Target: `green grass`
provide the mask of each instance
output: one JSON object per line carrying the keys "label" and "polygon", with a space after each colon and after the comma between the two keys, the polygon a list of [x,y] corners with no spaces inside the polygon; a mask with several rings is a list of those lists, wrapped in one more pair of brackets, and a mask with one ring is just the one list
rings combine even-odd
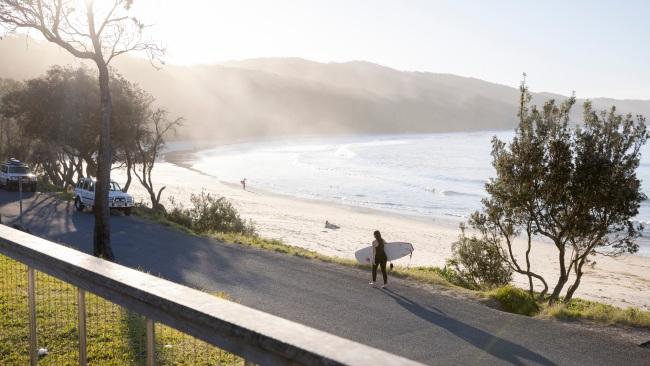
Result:
{"label": "green grass", "polygon": [[573,321],[580,320],[594,321],[601,324],[630,326],[640,328],[650,328],[650,312],[634,307],[629,307],[625,309],[611,305],[576,298],[567,303],[560,302],[553,305],[548,305],[547,301],[531,297],[527,291],[513,286],[508,285],[502,287],[482,292],[483,296],[497,301],[500,309],[508,312],[541,318],[550,318]]}
{"label": "green grass", "polygon": [[484,295],[489,298],[496,300],[504,311],[522,315],[532,316],[537,314],[540,308],[534,298],[530,296],[530,294],[522,289],[509,285],[486,291]]}
{"label": "green grass", "polygon": [[635,307],[629,307],[626,309],[602,303],[580,299],[573,299],[567,304],[561,303],[549,306],[545,305],[537,316],[544,318],[554,318],[562,320],[588,320],[610,325],[620,325],[647,328],[650,328],[650,312],[641,310]]}
{"label": "green grass", "polygon": [[138,203],[133,207],[132,214],[141,217],[150,221],[158,223],[164,226],[170,227],[183,232],[187,234],[193,235],[197,235],[196,233],[184,226],[178,224],[166,218],[163,214],[152,209],[142,204]]}
{"label": "green grass", "polygon": [[53,184],[48,181],[44,180],[42,177],[38,177],[37,186],[37,191],[47,193],[55,193],[57,198],[63,201],[71,201],[74,199],[74,195],[71,190],[67,190]]}
{"label": "green grass", "polygon": [[[141,217],[149,220],[181,231],[191,235],[211,237],[228,244],[233,244],[244,245],[261,249],[268,250],[299,257],[314,260],[350,267],[360,268],[369,270],[371,266],[360,264],[355,260],[325,255],[318,252],[295,246],[289,245],[277,239],[269,239],[254,235],[246,235],[238,233],[198,233],[186,227],[173,222],[166,218],[164,214],[155,211],[143,205],[137,205],[134,210],[134,214]],[[410,279],[425,283],[440,285],[451,287],[456,287],[453,283],[449,281],[450,273],[444,269],[436,267],[409,267],[395,266],[390,274],[396,277]]]}
{"label": "green grass", "polygon": [[[244,245],[277,252],[294,256],[350,267],[360,268],[370,270],[370,265],[360,264],[355,260],[326,255],[310,250],[295,246],[288,245],[277,239],[268,239],[257,236],[253,236],[234,233],[210,233],[209,236],[226,243]],[[396,277],[414,280],[425,283],[455,287],[445,276],[447,272],[443,269],[435,267],[409,267],[395,266],[390,274]]]}
{"label": "green grass", "polygon": [[[431,267],[409,267],[395,266],[389,275],[428,284],[440,285],[462,291],[467,291],[479,297],[485,297],[497,301],[501,310],[517,314],[545,318],[551,317],[562,320],[577,319],[591,320],[606,324],[625,325],[644,328],[650,327],[650,312],[634,308],[623,309],[613,306],[579,299],[575,299],[568,305],[547,306],[545,302],[533,300],[525,290],[510,285],[486,291],[476,291],[462,287],[462,281],[458,280],[453,271],[447,268]],[[371,266],[360,264],[355,260],[325,255],[320,253],[299,247],[289,245],[279,240],[235,233],[210,233],[206,234],[198,233],[168,220],[165,216],[146,207],[140,206],[133,212],[142,217],[182,231],[192,235],[212,237],[226,243],[242,245],[273,251],[289,255],[350,267],[360,268],[369,270]]]}
{"label": "green grass", "polygon": [[[141,365],[145,363],[145,318],[94,295],[87,293],[86,298],[87,333],[87,352],[89,365]],[[77,365],[78,359],[77,294],[74,287],[38,271],[36,278],[36,303],[38,347],[47,348],[49,354],[39,359],[39,365]],[[0,365],[21,365],[28,364],[28,316],[27,293],[27,270],[25,266],[6,257],[0,256],[0,328]],[[243,360],[231,354],[206,344],[171,328],[160,324],[156,324],[156,345],[157,365],[242,365]]]}

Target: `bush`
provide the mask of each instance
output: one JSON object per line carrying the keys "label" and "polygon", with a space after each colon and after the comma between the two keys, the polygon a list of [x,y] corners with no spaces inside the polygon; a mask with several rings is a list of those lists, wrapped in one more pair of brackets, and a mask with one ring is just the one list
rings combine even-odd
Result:
{"label": "bush", "polygon": [[534,298],[530,296],[530,294],[524,290],[510,285],[500,287],[487,292],[487,297],[497,300],[505,311],[522,315],[532,316],[539,311],[539,307]]}
{"label": "bush", "polygon": [[181,205],[176,203],[173,198],[169,199],[174,207],[165,214],[167,219],[175,223],[193,230],[200,233],[214,232],[231,233],[240,233],[246,235],[255,235],[255,229],[252,221],[242,219],[234,206],[227,200],[223,197],[217,197],[203,191],[199,194],[191,194],[190,201],[193,207],[185,208]]}
{"label": "bush", "polygon": [[190,216],[188,211],[183,208],[182,204],[177,204],[173,197],[169,197],[169,200],[172,206],[172,210],[164,210],[164,215],[166,219],[172,222],[189,229],[192,229],[192,220]]}
{"label": "bush", "polygon": [[461,227],[461,233],[458,241],[452,245],[452,258],[447,261],[447,265],[452,268],[455,273],[452,281],[461,286],[471,289],[487,289],[507,285],[512,279],[512,270],[505,259],[504,251],[499,244],[482,239],[477,238],[476,236],[468,237],[465,234],[464,227]]}

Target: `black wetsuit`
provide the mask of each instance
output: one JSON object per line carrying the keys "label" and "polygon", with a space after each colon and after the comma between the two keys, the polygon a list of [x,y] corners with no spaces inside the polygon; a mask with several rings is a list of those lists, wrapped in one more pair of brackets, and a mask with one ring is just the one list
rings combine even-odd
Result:
{"label": "black wetsuit", "polygon": [[376,280],[377,274],[377,267],[380,266],[382,273],[384,284],[388,283],[387,282],[387,274],[386,270],[387,258],[384,248],[385,241],[382,239],[377,241],[377,245],[375,248],[375,256],[374,263],[372,267],[372,274],[373,282],[377,281]]}

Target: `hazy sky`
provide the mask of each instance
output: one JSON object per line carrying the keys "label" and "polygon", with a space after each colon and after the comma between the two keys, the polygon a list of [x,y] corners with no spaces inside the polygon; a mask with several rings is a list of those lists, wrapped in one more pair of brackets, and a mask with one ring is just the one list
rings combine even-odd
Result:
{"label": "hazy sky", "polygon": [[156,24],[151,33],[166,44],[168,51],[167,62],[189,64],[258,57],[294,56],[323,62],[334,61],[366,60],[402,70],[441,72],[475,77],[512,86],[518,85],[522,72],[527,71],[529,83],[534,91],[546,91],[568,94],[574,89],[580,97],[650,98],[650,1],[490,1],[452,0],[446,1],[384,0],[302,0],[243,0],[231,1],[209,0],[135,0],[136,10],[147,22]]}

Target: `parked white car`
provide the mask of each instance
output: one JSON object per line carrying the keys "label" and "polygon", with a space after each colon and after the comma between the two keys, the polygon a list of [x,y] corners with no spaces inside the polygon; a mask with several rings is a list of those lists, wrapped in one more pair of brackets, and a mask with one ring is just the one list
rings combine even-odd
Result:
{"label": "parked white car", "polygon": [[[78,211],[82,211],[86,207],[90,207],[94,206],[95,200],[95,190],[96,180],[89,178],[81,178],[78,183],[74,191],[75,199],[75,207]],[[108,204],[110,209],[117,209],[123,211],[126,216],[130,215],[134,204],[134,200],[132,196],[122,191],[118,183],[111,181],[109,188],[109,200]]]}
{"label": "parked white car", "polygon": [[0,184],[6,189],[10,191],[19,189],[19,180],[22,180],[22,187],[23,191],[29,191],[34,192],[36,191],[37,181],[36,177],[31,171],[28,165],[16,159],[13,158],[0,165]]}

